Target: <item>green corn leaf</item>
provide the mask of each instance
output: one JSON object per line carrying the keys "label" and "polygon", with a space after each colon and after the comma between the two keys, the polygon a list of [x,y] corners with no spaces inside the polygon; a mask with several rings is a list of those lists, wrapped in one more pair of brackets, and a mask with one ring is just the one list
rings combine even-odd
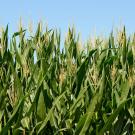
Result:
{"label": "green corn leaf", "polygon": [[[77,97],[80,91],[81,85],[84,78],[87,72],[88,67],[90,63],[89,62],[92,56],[96,51],[96,50],[97,49],[93,50],[89,53],[89,55],[85,60],[80,67],[77,72],[77,89],[75,95]],[[74,83],[74,85],[75,85],[75,84]],[[74,87],[74,86],[73,85],[73,87]]]}
{"label": "green corn leaf", "polygon": [[119,113],[122,109],[127,101],[132,100],[130,99],[132,98],[128,99],[127,100],[122,102],[113,113],[112,115],[111,113],[111,115],[108,119],[103,128],[102,128],[98,134],[101,135],[102,135],[108,130],[109,130],[113,122],[119,114]]}
{"label": "green corn leaf", "polygon": [[10,129],[14,121],[15,117],[16,117],[18,112],[20,108],[23,108],[23,104],[25,99],[28,95],[24,97],[21,98],[23,99],[20,99],[20,101],[16,107],[15,108],[10,118],[3,129],[2,128],[1,135],[6,135]]}

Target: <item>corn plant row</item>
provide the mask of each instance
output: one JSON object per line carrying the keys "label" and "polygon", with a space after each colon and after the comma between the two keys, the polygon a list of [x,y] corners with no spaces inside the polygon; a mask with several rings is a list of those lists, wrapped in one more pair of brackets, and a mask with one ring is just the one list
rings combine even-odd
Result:
{"label": "corn plant row", "polygon": [[115,35],[112,31],[108,38],[95,37],[95,40],[89,40],[84,46],[81,42],[79,36],[75,34],[75,30],[73,28],[69,28],[63,46],[61,43],[61,36],[59,31],[46,28],[44,31],[39,22],[36,32],[26,36],[26,30],[21,26],[18,32],[15,32],[9,39],[8,32],[8,26],[2,30],[0,38],[0,135],[70,135],[130,135],[135,134],[135,64],[135,35],[131,36],[127,36],[125,29],[125,27],[116,34]]}

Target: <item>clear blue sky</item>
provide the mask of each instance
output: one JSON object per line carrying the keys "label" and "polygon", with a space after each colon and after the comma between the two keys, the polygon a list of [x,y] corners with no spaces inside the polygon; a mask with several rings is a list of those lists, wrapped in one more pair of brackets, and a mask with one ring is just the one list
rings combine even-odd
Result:
{"label": "clear blue sky", "polygon": [[131,33],[135,31],[135,0],[10,0],[1,0],[0,5],[0,26],[5,26],[8,22],[10,29],[11,33],[12,32],[17,30],[17,25],[19,21],[19,18],[22,17],[23,23],[26,26],[32,20],[35,27],[39,20],[43,20],[44,23],[48,23],[48,27],[52,28],[56,27],[61,29],[62,34],[64,35],[68,28],[68,26],[73,24],[75,25],[78,32],[81,32],[83,39],[85,39],[93,32],[96,27],[96,33],[109,33],[112,29],[112,27],[116,27],[121,25],[121,23],[126,25],[126,26],[128,33]]}

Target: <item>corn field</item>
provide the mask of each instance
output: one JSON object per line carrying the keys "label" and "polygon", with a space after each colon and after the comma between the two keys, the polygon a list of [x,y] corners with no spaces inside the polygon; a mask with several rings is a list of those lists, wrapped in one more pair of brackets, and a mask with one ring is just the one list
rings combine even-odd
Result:
{"label": "corn field", "polygon": [[135,35],[127,36],[125,29],[125,27],[116,34],[112,32],[108,38],[95,37],[93,41],[89,40],[84,47],[81,42],[80,39],[73,28],[69,28],[63,45],[61,45],[61,35],[59,31],[47,28],[43,31],[41,23],[39,23],[36,32],[26,37],[26,30],[22,27],[9,38],[8,33],[8,26],[2,30],[0,38],[0,135],[81,135],[131,135],[135,134],[135,55]]}

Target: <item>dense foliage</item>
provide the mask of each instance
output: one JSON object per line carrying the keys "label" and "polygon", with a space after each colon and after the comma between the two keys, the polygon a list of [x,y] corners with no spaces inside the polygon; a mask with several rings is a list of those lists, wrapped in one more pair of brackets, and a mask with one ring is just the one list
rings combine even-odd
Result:
{"label": "dense foliage", "polygon": [[19,31],[14,33],[12,37],[8,38],[8,26],[2,31],[0,39],[0,134],[3,135],[21,135],[19,134],[28,135],[40,134],[47,135],[103,135],[131,135],[135,133],[135,95],[135,36],[126,37],[125,27],[124,29],[116,34],[111,33],[108,39],[104,39],[96,36],[94,41],[91,40],[87,42],[87,45],[83,46],[80,41],[78,36],[75,35],[74,29],[69,28],[67,36],[65,39],[64,45],[61,46],[60,37],[60,33],[56,30],[48,30],[48,27],[43,33],[42,28],[40,22],[36,32],[30,36],[25,36],[26,32],[21,26]]}

